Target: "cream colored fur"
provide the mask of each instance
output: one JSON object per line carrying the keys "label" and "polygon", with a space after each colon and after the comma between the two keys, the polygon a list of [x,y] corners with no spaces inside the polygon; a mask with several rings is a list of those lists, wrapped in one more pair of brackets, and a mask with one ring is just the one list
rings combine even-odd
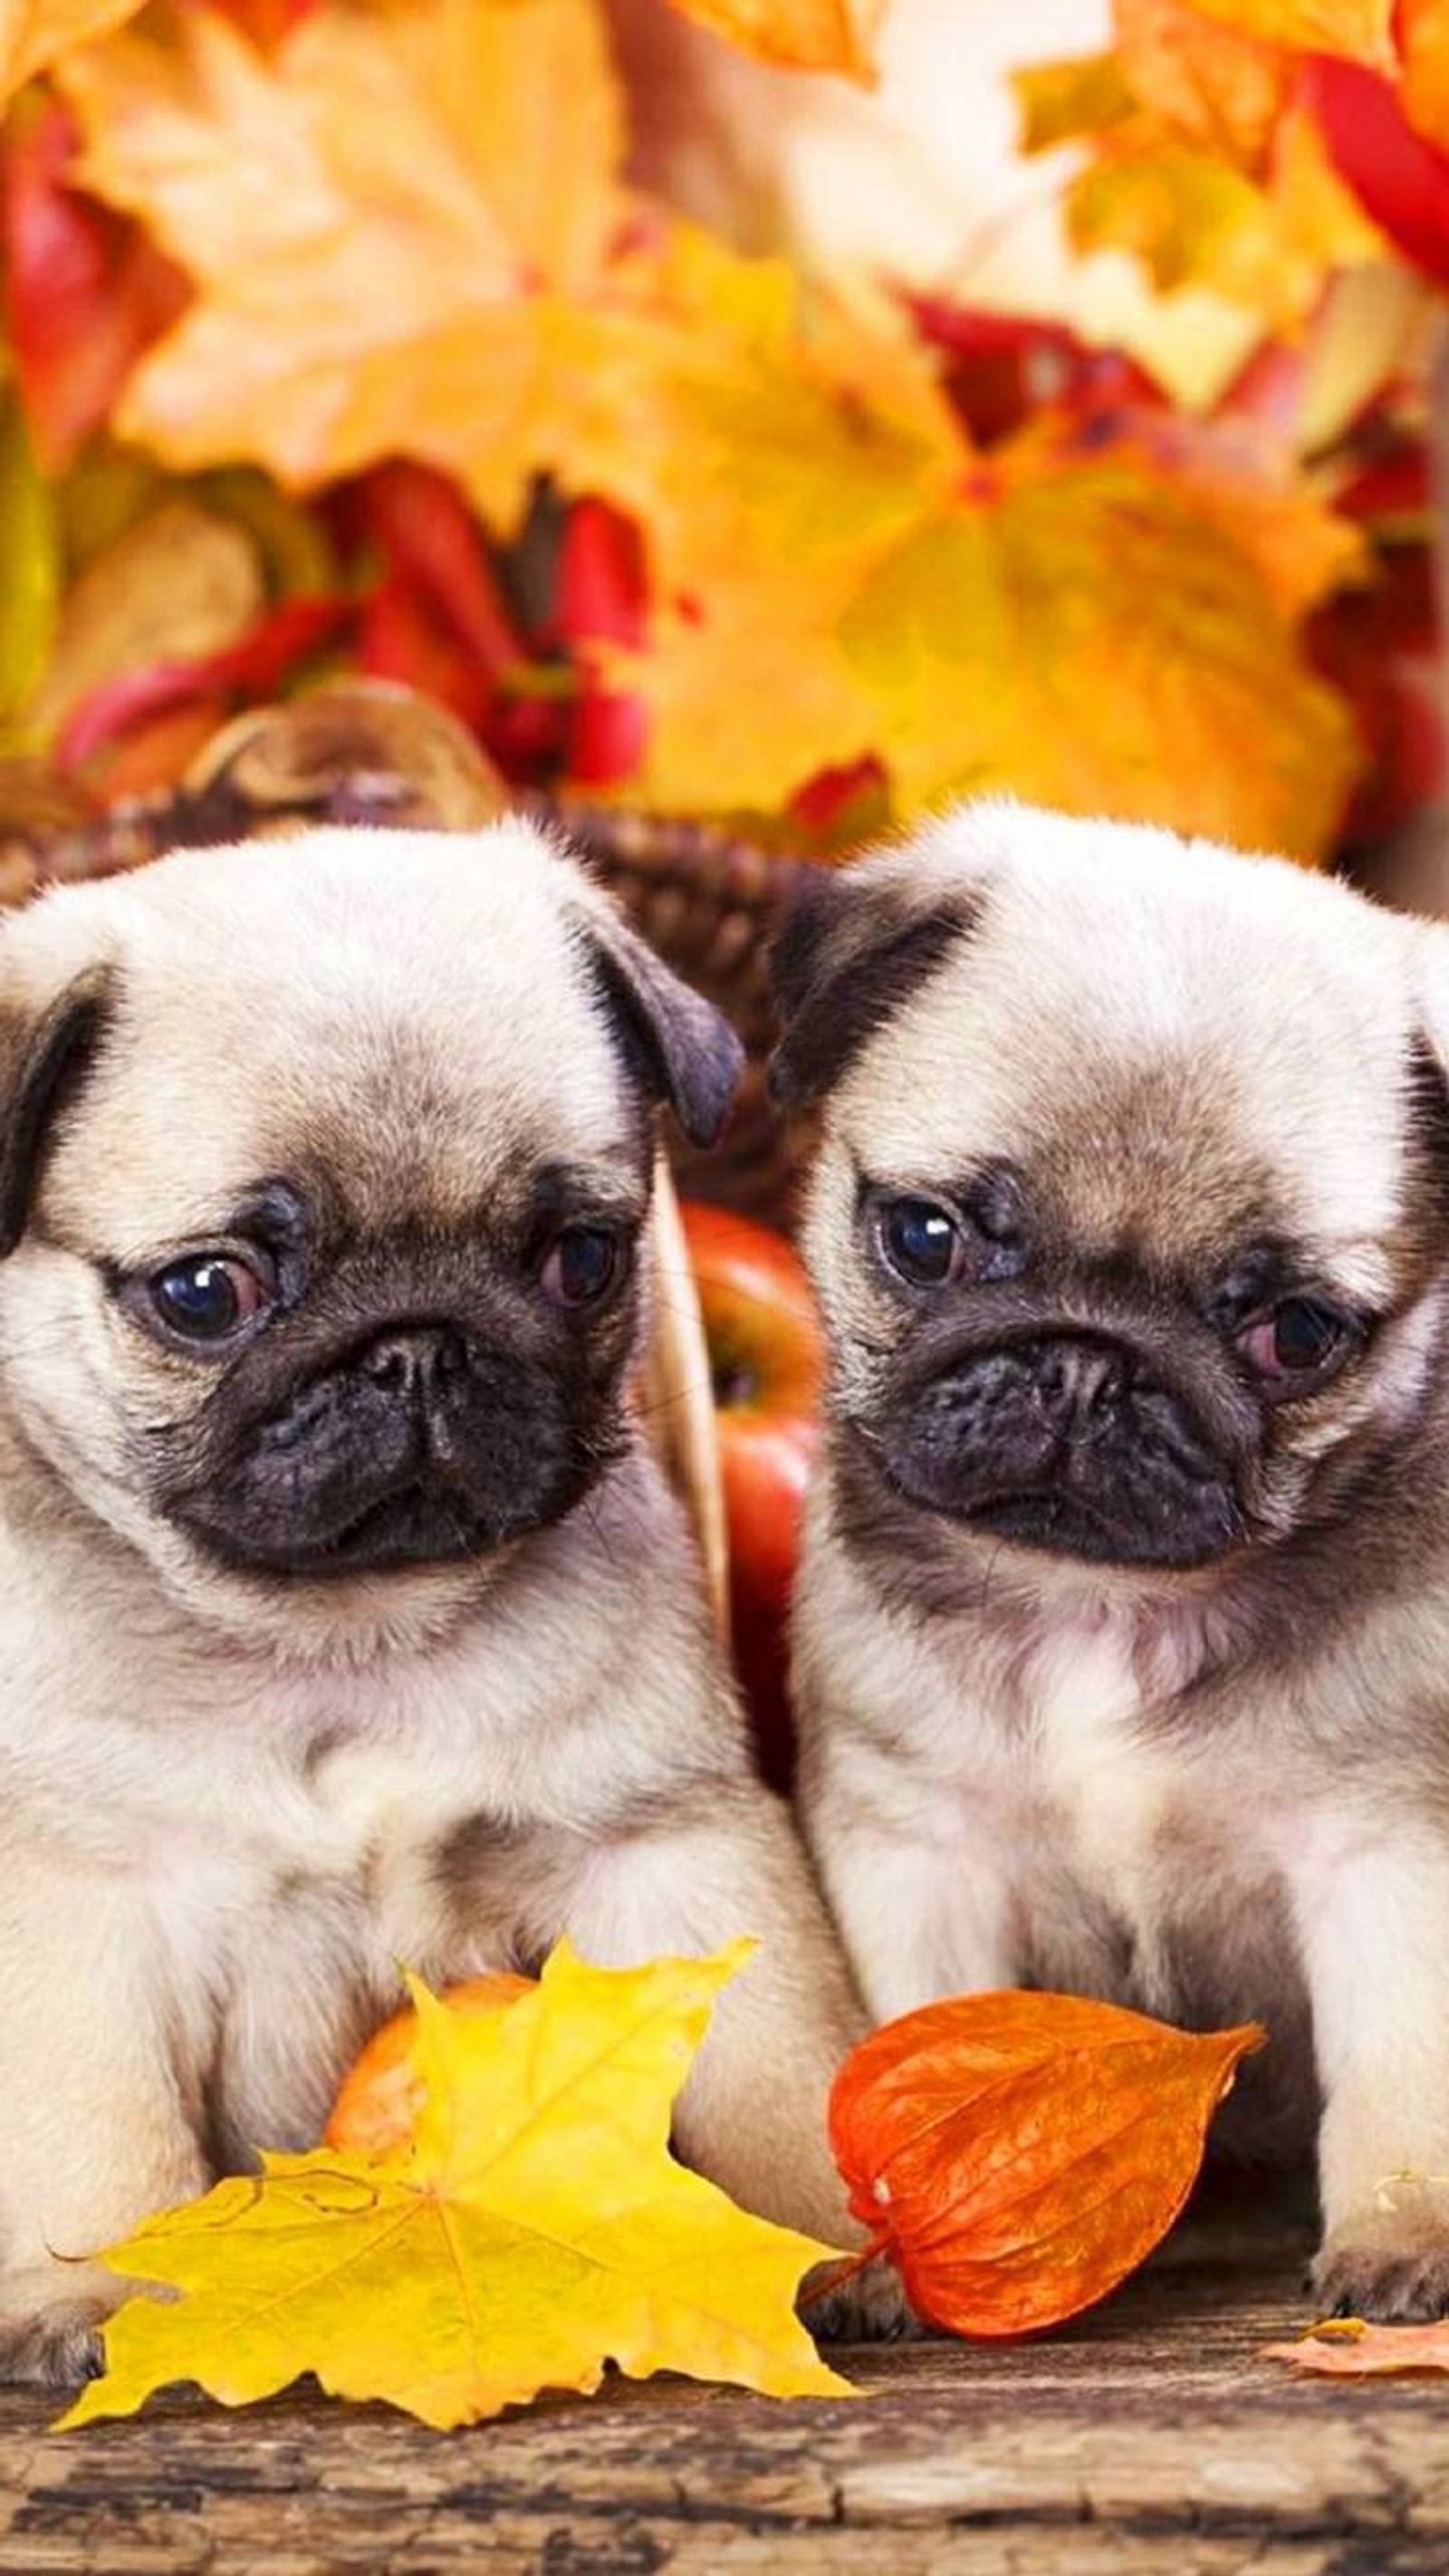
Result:
{"label": "cream colored fur", "polygon": [[847,2222],[824,2136],[824,2092],[858,2011],[786,1815],[752,1778],[740,1713],[710,1629],[688,1533],[646,1445],[637,1440],[567,1520],[480,1562],[324,1583],[225,1572],[150,1508],[138,1466],[149,1426],[203,1402],[215,1371],[159,1348],[124,1313],[96,1262],[136,1267],[219,1226],[241,1191],[304,1160],[340,1194],[356,1224],[464,1225],[538,1161],[619,1162],[636,1115],[602,1008],[579,973],[564,915],[605,901],[571,862],[513,824],[463,845],[416,835],[321,833],[294,843],[176,858],[131,879],[53,894],[0,934],[0,1018],[13,1037],[82,971],[110,966],[115,1000],[94,1062],[52,1136],[28,1232],[0,1273],[0,2361],[12,2375],[64,2376],[89,2358],[93,2324],[117,2292],[80,2259],[263,2145],[309,2145],[351,2051],[397,1999],[400,1960],[437,1985],[484,1968],[535,1964],[564,1930],[590,1959],[623,1963],[757,1932],[762,1950],[723,2002],[679,2111],[682,2150],[750,2207],[835,2240]]}
{"label": "cream colored fur", "polygon": [[[1405,2315],[1449,2305],[1449,1441],[1444,1310],[1449,1208],[1432,1242],[1408,1250],[1414,1166],[1406,1050],[1418,1030],[1442,1059],[1449,1026],[1449,948],[1443,932],[1378,911],[1338,885],[1159,833],[987,805],[949,817],[862,874],[886,902],[981,894],[978,924],[865,1041],[828,1098],[806,1227],[831,1333],[835,1419],[868,1424],[888,1382],[901,1311],[873,1270],[856,1213],[862,1179],[937,1196],[984,1160],[1013,1158],[1084,1255],[1114,1254],[1145,1276],[1176,1277],[1205,1245],[1249,1231],[1263,1189],[1342,1294],[1393,1306],[1362,1358],[1320,1398],[1278,1415],[1255,1541],[1223,1562],[1183,1576],[1087,1565],[939,1523],[931,1605],[911,1597],[908,1561],[878,1554],[845,1521],[837,1452],[814,1493],[794,1644],[808,1836],[874,2015],[1029,1976],[1193,2020],[1261,2015],[1272,2032],[1280,2133],[1310,2143],[1322,2087],[1320,2296]],[[1412,1463],[1321,1545],[1312,1581],[1253,1591],[1262,1564],[1295,1543],[1316,1472],[1356,1438]]]}

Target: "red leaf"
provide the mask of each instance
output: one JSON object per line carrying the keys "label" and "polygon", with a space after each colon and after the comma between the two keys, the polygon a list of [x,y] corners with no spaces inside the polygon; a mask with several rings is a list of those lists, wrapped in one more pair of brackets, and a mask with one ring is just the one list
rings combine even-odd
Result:
{"label": "red leaf", "polygon": [[647,631],[648,585],[645,551],[637,526],[623,514],[597,499],[584,498],[570,508],[562,534],[552,630],[563,641],[608,640],[636,650],[644,645]]}
{"label": "red leaf", "polygon": [[132,366],[147,346],[172,322],[189,297],[185,279],[133,222],[104,208],[65,182],[78,137],[66,109],[49,101],[34,116],[17,116],[5,138],[0,173],[0,219],[5,253],[7,313],[22,397],[38,459],[47,473],[63,473],[83,440],[105,421]]}
{"label": "red leaf", "polygon": [[980,311],[925,294],[905,299],[920,336],[947,355],[946,385],[975,442],[985,448],[1001,442],[1046,408],[1057,407],[1084,414],[1130,406],[1162,407],[1164,396],[1146,372],[1119,350],[1090,347],[1068,326],[1035,318]]}
{"label": "red leaf", "polygon": [[1337,171],[1358,198],[1368,215],[1409,259],[1439,281],[1449,281],[1449,158],[1409,126],[1395,89],[1387,80],[1358,64],[1330,56],[1310,56],[1303,65],[1303,95],[1322,130]]}
{"label": "red leaf", "polygon": [[1349,843],[1380,841],[1443,792],[1447,778],[1437,611],[1431,561],[1426,546],[1412,544],[1384,549],[1373,584],[1341,594],[1311,618],[1306,635],[1314,662],[1348,699],[1359,724],[1369,757],[1344,823]]}
{"label": "red leaf", "polygon": [[917,2313],[958,2333],[986,2337],[1016,2334],[1060,2322],[1103,2296],[1141,2262],[1179,2214],[1200,2166],[1208,2122],[1244,2054],[1263,2041],[1257,2027],[1194,2036],[1117,2007],[1071,1996],[1004,1991],[971,1995],[923,2008],[875,2032],[847,2058],[832,2088],[829,2134],[854,2212],[897,2266]]}
{"label": "red leaf", "polygon": [[158,713],[219,692],[263,697],[353,615],[353,602],[342,598],[294,598],[269,611],[233,646],[189,662],[161,662],[101,684],[68,715],[56,746],[57,765],[64,770],[79,768],[99,750]]}
{"label": "red leaf", "polygon": [[888,771],[878,755],[869,752],[853,762],[822,770],[802,786],[790,800],[789,810],[792,820],[808,833],[826,842],[852,826],[863,832],[884,827],[888,814]]}
{"label": "red leaf", "polygon": [[1426,530],[1433,504],[1431,473],[1428,456],[1422,440],[1407,438],[1372,456],[1334,492],[1334,505],[1340,514],[1370,526],[1382,521],[1421,522]]}
{"label": "red leaf", "polygon": [[570,780],[580,785],[616,786],[636,773],[643,758],[648,729],[647,709],[640,695],[604,689],[588,671],[581,673],[582,686],[571,711],[565,767]]}
{"label": "red leaf", "polygon": [[379,584],[363,602],[356,665],[367,676],[397,681],[435,699],[475,730],[485,723],[495,696],[487,669],[458,639],[450,624],[439,617],[433,603],[401,575],[393,575]]}
{"label": "red leaf", "polygon": [[527,652],[506,609],[479,526],[457,489],[445,476],[423,465],[401,460],[376,468],[356,490],[360,524],[385,556],[393,582],[414,592],[421,613],[467,653],[484,679],[495,682],[527,660]]}
{"label": "red leaf", "polygon": [[574,709],[564,697],[539,694],[499,700],[490,710],[483,731],[484,747],[510,780],[532,781],[556,776],[563,765],[568,728]]}

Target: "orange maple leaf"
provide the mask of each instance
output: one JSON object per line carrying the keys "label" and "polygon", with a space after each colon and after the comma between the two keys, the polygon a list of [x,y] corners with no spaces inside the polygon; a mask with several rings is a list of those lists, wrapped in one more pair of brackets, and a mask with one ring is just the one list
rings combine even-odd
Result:
{"label": "orange maple leaf", "polygon": [[630,511],[646,529],[663,589],[697,588],[719,561],[755,560],[788,536],[801,574],[909,507],[920,436],[898,427],[895,397],[843,401],[798,342],[795,281],[780,263],[742,261],[701,235],[642,207],[618,181],[619,101],[593,0],[425,0],[425,6],[373,16],[324,5],[265,60],[215,14],[190,12],[176,44],[131,34],[71,60],[62,77],[87,139],[81,174],[98,194],[138,215],[193,279],[197,300],[133,375],[116,426],[182,469],[244,456],[305,487],[402,451],[456,474],[495,527],[511,529],[541,471]]}
{"label": "orange maple leaf", "polygon": [[1179,432],[1176,454],[1134,436],[1084,448],[1047,423],[975,465],[963,449],[955,481],[923,499],[909,524],[873,551],[821,614],[810,589],[777,584],[767,617],[744,585],[717,582],[688,614],[660,616],[655,651],[627,660],[627,677],[653,710],[644,788],[662,806],[734,801],[771,807],[812,772],[878,749],[888,762],[897,808],[911,813],[953,795],[1003,789],[1082,813],[1112,812],[1313,858],[1329,843],[1360,756],[1352,719],[1339,697],[1307,668],[1297,638],[1303,611],[1360,565],[1359,539],[1301,484],[1234,470]]}

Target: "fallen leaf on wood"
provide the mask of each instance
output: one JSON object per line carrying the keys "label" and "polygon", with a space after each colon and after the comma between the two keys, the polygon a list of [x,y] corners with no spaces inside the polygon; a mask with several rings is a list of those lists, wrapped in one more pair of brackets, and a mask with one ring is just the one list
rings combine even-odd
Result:
{"label": "fallen leaf on wood", "polygon": [[343,2154],[264,2155],[258,2176],[223,2181],[203,2199],[154,2218],[102,2258],[118,2275],[182,2292],[179,2301],[131,2300],[103,2329],[107,2369],[69,2409],[66,2427],[133,2412],[160,2387],[186,2380],[233,2406],[271,2395],[310,2371],[329,2394],[388,2402],[439,2428],[482,2420],[547,2388],[592,2391],[610,2361],[634,2378],[669,2369],[779,2395],[846,2395],[849,2387],[819,2359],[792,2306],[801,2277],[834,2250],[749,2216],[669,2155],[670,2112],[721,1989],[754,1947],[739,1941],[711,1958],[663,1960],[631,1971],[593,1968],[560,1943],[535,1989],[494,2014],[460,2015],[414,1984],[423,2100],[408,2156],[396,2162]]}
{"label": "fallen leaf on wood", "polygon": [[883,2027],[855,2049],[835,2080],[830,2107],[831,2140],[857,2216],[896,2263],[917,2313],[966,2337],[1003,2337],[1056,2324],[1095,2302],[1139,2265],[1179,2214],[1201,2163],[1208,2124],[1242,2057],[1263,2041],[1256,2025],[1206,2035],[1188,2034],[1117,2007],[1066,1995],[1002,1991],[971,1995],[923,2008]]}
{"label": "fallen leaf on wood", "polygon": [[1264,2347],[1260,2357],[1288,2362],[1302,2372],[1328,2376],[1363,2377],[1415,2370],[1449,2370],[1449,2319],[1414,2325],[1385,2325],[1354,2319],[1327,2319],[1316,2324],[1302,2337]]}

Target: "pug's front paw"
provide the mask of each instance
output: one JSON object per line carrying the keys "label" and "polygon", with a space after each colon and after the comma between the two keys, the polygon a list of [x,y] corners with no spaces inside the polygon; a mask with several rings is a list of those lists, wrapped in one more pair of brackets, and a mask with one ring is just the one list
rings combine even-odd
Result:
{"label": "pug's front paw", "polygon": [[800,2304],[801,2317],[818,2342],[867,2342],[915,2338],[933,2332],[912,2311],[898,2273],[882,2255],[832,2286],[840,2264],[824,2264],[808,2277]]}
{"label": "pug's front paw", "polygon": [[1420,2323],[1449,2314],[1449,2204],[1439,2198],[1430,2204],[1417,2194],[1409,2206],[1372,2208],[1332,2229],[1310,2272],[1311,2289],[1323,2313],[1388,2323]]}
{"label": "pug's front paw", "polygon": [[63,2298],[32,2306],[12,2298],[6,2285],[0,2283],[0,2383],[69,2388],[100,2375],[104,2365],[99,2329],[114,2303],[101,2296]]}

